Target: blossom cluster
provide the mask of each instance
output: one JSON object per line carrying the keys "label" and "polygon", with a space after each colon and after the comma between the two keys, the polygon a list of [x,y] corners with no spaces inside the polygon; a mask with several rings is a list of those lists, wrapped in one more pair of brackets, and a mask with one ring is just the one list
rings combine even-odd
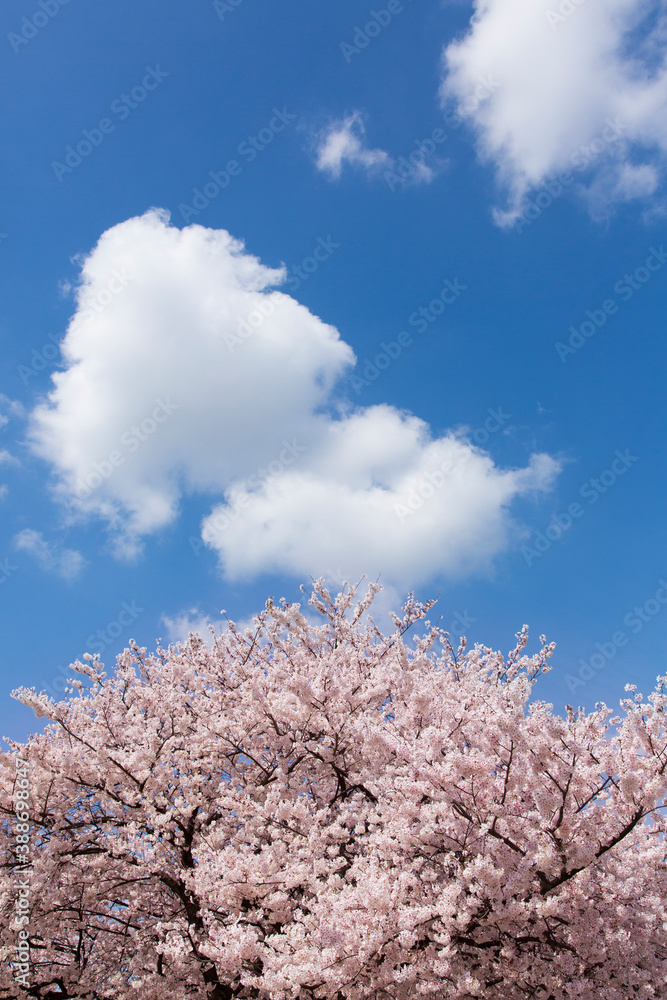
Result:
{"label": "blossom cluster", "polygon": [[[432,997],[441,1000],[562,1000],[647,1000],[664,996],[667,979],[667,880],[664,799],[667,784],[666,677],[646,700],[632,691],[617,717],[604,705],[559,716],[532,694],[555,648],[542,637],[540,651],[528,656],[525,626],[508,656],[483,646],[453,648],[448,634],[427,621],[430,606],[409,599],[386,636],[367,613],[377,587],[358,600],[352,587],[333,597],[319,581],[306,607],[269,600],[250,630],[230,626],[209,643],[193,633],[185,643],[149,654],[136,646],[124,651],[108,676],[98,658],[85,656],[63,702],[23,688],[14,695],[50,721],[42,734],[0,756],[0,813],[10,815],[16,755],[29,761],[33,820],[33,905],[30,922],[31,996],[101,1000],[215,998],[370,1000]],[[0,822],[0,920],[10,921],[11,844]],[[0,996],[17,996],[9,969],[0,969]]]}

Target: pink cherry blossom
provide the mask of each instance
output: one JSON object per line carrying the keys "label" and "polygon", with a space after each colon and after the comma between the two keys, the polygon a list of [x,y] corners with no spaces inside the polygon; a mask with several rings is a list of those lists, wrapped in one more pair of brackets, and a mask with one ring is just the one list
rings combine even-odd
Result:
{"label": "pink cherry blossom", "polygon": [[[2,969],[0,996],[82,1000],[274,998],[493,1000],[644,1000],[667,997],[667,875],[664,804],[667,784],[666,676],[647,700],[633,692],[617,717],[603,703],[590,713],[569,708],[566,719],[532,696],[555,648],[543,639],[540,651],[529,657],[525,626],[508,657],[483,646],[453,648],[448,635],[425,620],[431,606],[409,599],[387,636],[366,615],[377,586],[359,603],[352,587],[333,598],[318,581],[306,609],[269,600],[251,631],[230,626],[209,645],[198,636],[150,655],[135,645],[120,654],[112,674],[90,655],[72,666],[81,676],[60,704],[23,687],[14,696],[50,721],[44,732],[0,755]],[[16,937],[15,777],[18,756],[28,761],[30,777],[30,986],[18,987],[10,965]],[[420,637],[404,635],[421,620]]]}

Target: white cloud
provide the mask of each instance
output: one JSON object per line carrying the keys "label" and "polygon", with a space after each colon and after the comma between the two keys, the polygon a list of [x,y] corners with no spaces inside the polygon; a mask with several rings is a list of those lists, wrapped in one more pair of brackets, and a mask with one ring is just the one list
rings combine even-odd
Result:
{"label": "white cloud", "polygon": [[[0,465],[4,464],[9,465],[9,464],[20,465],[20,461],[7,450],[5,449],[0,449]],[[8,493],[8,487],[5,483],[0,486],[0,499],[4,499]],[[3,419],[0,415],[0,427],[3,427]],[[6,423],[7,419],[5,418],[4,422]]]}
{"label": "white cloud", "polygon": [[353,364],[354,354],[333,329],[275,286],[284,280],[284,271],[266,268],[227,233],[191,226],[181,230],[169,226],[165,215],[154,211],[108,230],[83,263],[83,283],[78,293],[79,313],[106,285],[111,271],[132,268],[133,280],[103,311],[82,324],[73,319],[62,347],[66,370],[53,373],[54,390],[32,413],[30,434],[34,449],[53,466],[56,494],[81,514],[105,518],[120,554],[137,554],[143,536],[174,521],[183,494],[208,491],[217,505],[203,526],[203,538],[217,553],[227,578],[249,578],[268,571],[329,576],[339,572],[353,581],[364,573],[402,587],[438,575],[483,571],[514,535],[509,509],[514,498],[548,486],[557,468],[549,457],[533,457],[525,470],[500,470],[488,456],[454,432],[434,441],[426,424],[387,405],[356,411],[334,395],[336,380]]}
{"label": "white cloud", "polygon": [[78,576],[85,564],[83,556],[77,551],[50,544],[44,539],[42,534],[32,529],[25,529],[14,537],[14,545],[18,550],[25,551],[35,559],[42,569],[48,572],[54,572],[67,580],[71,580]]}
{"label": "white cloud", "polygon": [[487,454],[452,434],[432,441],[427,425],[413,416],[403,415],[390,406],[376,406],[331,423],[317,453],[298,469],[284,471],[253,489],[239,487],[229,492],[227,504],[219,506],[204,523],[202,538],[218,552],[227,578],[248,580],[263,571],[304,575],[344,576],[353,581],[366,572],[372,579],[378,574],[402,588],[442,575],[456,576],[488,570],[492,558],[505,548],[513,530],[507,510],[513,498],[532,490],[549,488],[557,465],[546,456],[536,456],[527,469],[500,471]]}
{"label": "white cloud", "polygon": [[201,638],[208,642],[211,638],[209,630],[211,623],[210,619],[197,608],[190,608],[170,617],[164,613],[160,619],[167,631],[167,643],[174,644],[186,641],[191,632],[198,634]]}
{"label": "white cloud", "polygon": [[22,404],[17,400],[12,400],[4,394],[0,392],[0,411],[7,411],[5,412],[0,412],[0,428],[6,426],[11,418],[15,417],[19,418],[24,416],[25,412]]}
{"label": "white cloud", "polygon": [[[4,428],[9,422],[11,418],[24,416],[24,408],[20,402],[9,398],[4,394],[0,393],[0,429]],[[0,449],[0,465],[21,465],[20,460],[6,449]],[[9,487],[5,484],[0,484],[0,500],[4,500],[7,496],[9,492]],[[1,412],[3,410],[7,411],[5,413]]]}
{"label": "white cloud", "polygon": [[[327,402],[334,382],[355,358],[338,333],[285,293],[271,289],[285,279],[284,271],[265,267],[226,232],[191,226],[182,230],[169,226],[165,214],[153,211],[108,230],[84,262],[77,311],[61,347],[67,370],[53,373],[54,390],[32,414],[30,435],[35,451],[53,464],[61,497],[77,499],[80,511],[104,516],[113,527],[119,547],[132,555],[138,537],[174,520],[182,491],[220,491],[235,477],[248,475],[280,454],[284,440],[309,448],[325,418],[313,414]],[[107,285],[110,273],[131,270],[134,280],[100,312],[82,324],[76,320]]]}
{"label": "white cloud", "polygon": [[408,158],[402,157],[398,161],[384,150],[369,148],[366,143],[364,122],[360,112],[356,111],[344,119],[332,122],[320,132],[315,143],[316,167],[334,179],[339,179],[345,163],[361,168],[371,175],[383,172],[385,177],[390,180],[391,191],[399,182],[403,185],[425,183],[430,183],[444,164],[442,160],[431,157],[431,163],[425,163],[428,154],[428,142],[423,144],[416,150],[411,150]]}
{"label": "white cloud", "polygon": [[[457,103],[478,133],[478,148],[482,158],[494,164],[507,197],[507,208],[497,214],[500,222],[512,222],[530,192],[561,171],[574,170],[589,189],[593,211],[600,215],[611,203],[651,195],[659,187],[667,150],[667,7],[665,0],[653,5],[644,0],[477,0],[466,36],[450,44],[444,52],[442,96],[446,104]],[[475,98],[489,78],[495,83],[483,100]]]}
{"label": "white cloud", "polygon": [[[317,135],[313,143],[317,168],[336,180],[340,177],[345,163],[364,170],[371,176],[382,174],[392,192],[399,186],[403,187],[431,182],[446,165],[447,161],[433,155],[437,144],[431,137],[417,144],[417,149],[413,149],[397,158],[378,148],[370,149],[366,143],[365,126],[361,112],[357,111],[343,119],[332,122]],[[445,141],[439,137],[438,142]]]}
{"label": "white cloud", "polygon": [[334,178],[340,177],[344,162],[360,167],[370,172],[375,172],[383,167],[387,168],[393,163],[387,152],[380,149],[372,149],[367,146],[365,140],[365,126],[360,112],[356,111],[343,120],[333,122],[319,134],[316,146],[316,167]]}

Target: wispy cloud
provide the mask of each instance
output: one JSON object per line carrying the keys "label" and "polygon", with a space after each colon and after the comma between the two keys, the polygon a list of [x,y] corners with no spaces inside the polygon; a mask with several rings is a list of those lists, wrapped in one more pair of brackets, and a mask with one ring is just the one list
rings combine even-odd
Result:
{"label": "wispy cloud", "polygon": [[364,171],[369,176],[383,176],[392,191],[397,187],[431,182],[444,164],[442,160],[429,156],[428,147],[435,149],[435,144],[429,140],[423,141],[417,150],[411,150],[407,156],[394,157],[382,149],[369,147],[366,141],[366,129],[361,111],[356,111],[343,119],[332,121],[318,133],[313,142],[316,168],[335,180],[339,179],[346,164]]}
{"label": "wispy cloud", "polygon": [[0,428],[6,426],[12,418],[21,418],[26,414],[23,406],[18,400],[14,400],[0,392]]}
{"label": "wispy cloud", "polygon": [[85,560],[80,552],[47,542],[41,533],[32,529],[25,529],[14,537],[15,548],[27,553],[34,558],[40,567],[47,572],[53,572],[67,580],[72,580],[78,576],[85,564]]}
{"label": "wispy cloud", "polygon": [[383,168],[391,165],[391,158],[387,152],[378,148],[372,149],[365,142],[365,127],[361,113],[357,110],[342,120],[331,122],[318,136],[315,148],[317,168],[335,178],[339,178],[345,163],[362,168],[371,174]]}
{"label": "wispy cloud", "polygon": [[209,626],[212,624],[209,618],[197,608],[193,607],[171,616],[163,614],[160,620],[166,629],[168,643],[173,644],[185,641],[191,632],[196,633],[206,641],[210,640]]}
{"label": "wispy cloud", "polygon": [[[11,418],[18,417],[23,417],[25,412],[21,403],[8,397],[0,392],[0,430],[8,425]],[[20,460],[4,448],[0,450],[0,465],[21,465]],[[7,496],[9,492],[9,487],[5,484],[0,484],[0,500],[4,500]]]}

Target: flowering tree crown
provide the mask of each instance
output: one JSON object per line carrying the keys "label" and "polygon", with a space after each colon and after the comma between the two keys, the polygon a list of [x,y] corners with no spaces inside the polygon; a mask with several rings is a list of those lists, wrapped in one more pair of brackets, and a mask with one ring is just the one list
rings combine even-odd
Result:
{"label": "flowering tree crown", "polygon": [[[507,657],[481,645],[453,647],[448,634],[425,620],[430,608],[410,598],[387,636],[366,615],[377,586],[360,601],[349,587],[333,598],[319,581],[308,602],[322,620],[315,625],[298,604],[268,602],[250,630],[232,624],[208,643],[193,633],[185,643],[152,654],[131,644],[108,677],[97,657],[85,656],[63,702],[21,688],[14,696],[50,721],[44,732],[0,755],[0,912],[3,928],[0,996],[98,1000],[273,998],[504,1000],[664,998],[667,984],[667,930],[664,796],[667,783],[666,677],[646,701],[633,692],[617,717],[604,705],[559,716],[531,694],[554,649],[543,640],[539,653],[526,655],[527,628]],[[9,966],[16,942],[16,857],[11,824],[16,808],[16,758],[25,759],[30,775],[30,977],[18,986]],[[424,626],[410,644],[404,634],[419,619]]]}

